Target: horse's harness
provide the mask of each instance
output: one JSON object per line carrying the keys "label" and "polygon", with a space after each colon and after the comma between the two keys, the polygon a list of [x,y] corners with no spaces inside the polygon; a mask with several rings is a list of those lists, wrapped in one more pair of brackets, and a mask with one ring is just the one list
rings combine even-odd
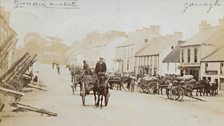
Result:
{"label": "horse's harness", "polygon": [[97,74],[98,80],[98,84],[100,85],[97,85],[101,87],[102,86],[106,86],[105,79],[106,81],[106,77],[105,73],[98,72],[100,73]]}

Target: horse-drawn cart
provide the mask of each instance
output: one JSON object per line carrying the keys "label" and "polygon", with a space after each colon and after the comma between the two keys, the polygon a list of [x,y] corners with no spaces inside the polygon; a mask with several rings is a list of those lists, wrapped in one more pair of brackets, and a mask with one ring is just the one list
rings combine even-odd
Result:
{"label": "horse-drawn cart", "polygon": [[105,78],[101,78],[101,76],[93,75],[84,75],[82,79],[82,81],[80,95],[82,99],[82,103],[84,107],[85,106],[85,102],[86,96],[92,94],[94,95],[95,105],[98,106],[101,99],[101,108],[102,106],[103,96],[105,99],[104,98],[105,106],[107,106],[109,99],[110,94],[109,93],[109,89],[107,83],[104,79]]}
{"label": "horse-drawn cart", "polygon": [[168,98],[169,99],[178,101],[182,101],[184,97],[185,96],[198,100],[203,101],[205,101],[199,98],[197,98],[192,96],[193,86],[192,82],[193,84],[195,81],[192,76],[187,75],[187,76],[180,77],[178,78],[168,85],[166,92],[166,94]]}
{"label": "horse-drawn cart", "polygon": [[116,84],[117,90],[119,90],[117,89],[121,90],[122,84],[122,78],[120,74],[113,74],[115,75],[111,75],[109,78],[108,83],[110,87],[110,89],[114,89],[113,88]]}
{"label": "horse-drawn cart", "polygon": [[94,92],[95,94],[96,89],[97,77],[95,76],[88,75],[84,75],[82,79],[80,90],[80,95],[82,98],[82,103],[84,107],[85,103],[85,99],[86,95],[92,94],[91,93],[95,95]]}
{"label": "horse-drawn cart", "polygon": [[141,92],[148,94],[151,93],[149,94],[153,94],[157,92],[158,92],[158,85],[159,87],[158,82],[158,78],[154,77],[147,77],[149,76],[142,78],[140,84],[138,86],[138,91]]}

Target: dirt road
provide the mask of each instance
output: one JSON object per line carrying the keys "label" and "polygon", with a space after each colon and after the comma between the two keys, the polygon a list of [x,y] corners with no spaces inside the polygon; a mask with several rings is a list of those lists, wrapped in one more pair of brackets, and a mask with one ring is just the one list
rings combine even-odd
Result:
{"label": "dirt road", "polygon": [[23,97],[21,102],[27,104],[46,109],[58,113],[58,117],[50,117],[31,112],[23,112],[15,113],[11,112],[12,108],[6,108],[2,116],[2,121],[0,126],[76,126],[88,126],[92,125],[97,126],[160,126],[224,126],[224,96],[212,97],[203,97],[208,102],[201,102],[186,97],[184,102],[177,102],[166,99],[166,96],[151,95],[121,91],[111,90],[111,94],[108,106],[101,109],[93,106],[94,101],[92,96],[87,96],[86,102],[87,106],[82,107],[81,98],[77,91],[76,95],[72,95],[70,76],[64,66],[61,67],[61,75],[57,75],[56,69],[52,70],[51,66],[43,65],[39,64],[37,68],[40,72],[40,79],[47,87],[47,92],[35,90]]}

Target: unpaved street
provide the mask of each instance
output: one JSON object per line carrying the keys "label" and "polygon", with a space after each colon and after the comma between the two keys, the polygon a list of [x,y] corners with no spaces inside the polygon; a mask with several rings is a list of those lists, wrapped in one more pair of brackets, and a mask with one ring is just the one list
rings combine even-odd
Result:
{"label": "unpaved street", "polygon": [[224,126],[224,96],[222,95],[215,97],[201,97],[208,102],[202,102],[187,98],[182,102],[177,102],[168,100],[164,94],[163,96],[142,94],[137,92],[133,93],[125,91],[110,90],[111,95],[109,101],[109,105],[100,109],[93,106],[94,102],[93,96],[87,96],[86,102],[87,106],[82,106],[81,98],[76,91],[76,95],[72,95],[71,85],[69,72],[62,65],[61,69],[61,75],[58,75],[55,69],[53,71],[50,65],[41,65],[37,64],[40,72],[40,79],[47,87],[47,92],[35,90],[23,97],[21,103],[32,105],[36,107],[44,108],[50,111],[58,113],[58,117],[50,117],[31,112],[23,112],[15,113],[11,112],[12,108],[6,108],[2,116],[1,126],[87,126],[91,125],[98,126]]}

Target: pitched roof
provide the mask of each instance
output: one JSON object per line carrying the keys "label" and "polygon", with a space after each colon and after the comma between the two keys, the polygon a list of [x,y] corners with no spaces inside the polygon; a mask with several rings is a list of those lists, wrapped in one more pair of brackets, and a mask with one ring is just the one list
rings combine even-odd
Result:
{"label": "pitched roof", "polygon": [[203,57],[202,62],[211,61],[215,61],[213,62],[220,61],[224,61],[224,56],[223,51],[224,53],[224,47],[222,46],[223,47],[219,48],[204,58]]}
{"label": "pitched roof", "polygon": [[175,47],[166,57],[163,61],[163,63],[179,63],[180,61],[180,45],[179,45]]}
{"label": "pitched roof", "polygon": [[117,48],[129,46],[134,45],[134,42],[126,41],[122,43],[117,46]]}
{"label": "pitched roof", "polygon": [[213,44],[218,46],[224,44],[224,29],[222,27],[216,26],[211,28],[210,28],[201,32],[200,32],[188,40],[181,46],[189,46],[194,45]]}
{"label": "pitched roof", "polygon": [[142,49],[134,55],[137,56],[141,56],[152,55],[156,55],[163,51],[166,47],[170,46],[176,43],[177,41],[172,40],[168,40],[164,37],[159,37],[161,38],[156,38]]}

